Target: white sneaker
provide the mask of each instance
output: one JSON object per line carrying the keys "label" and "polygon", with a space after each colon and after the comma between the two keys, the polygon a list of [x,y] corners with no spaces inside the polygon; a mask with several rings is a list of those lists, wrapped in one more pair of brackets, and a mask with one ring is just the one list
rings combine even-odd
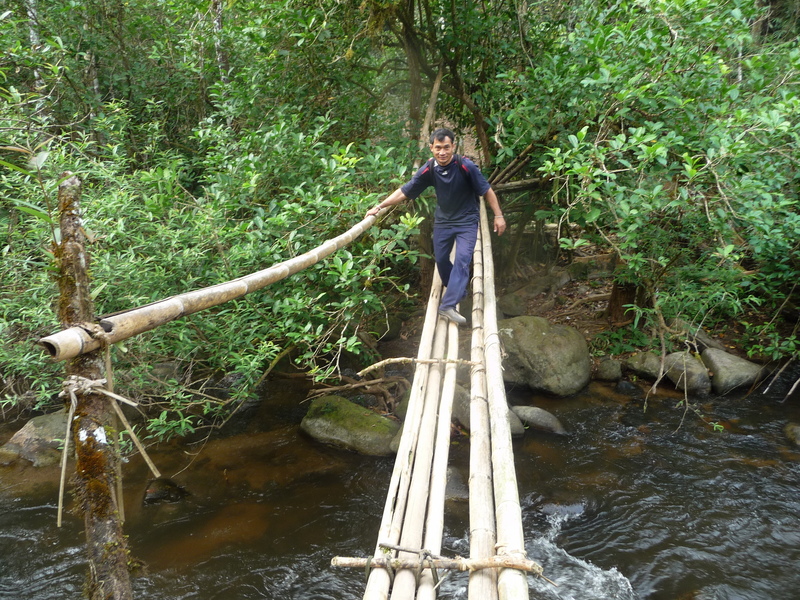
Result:
{"label": "white sneaker", "polygon": [[461,315],[453,308],[447,309],[439,309],[438,314],[450,321],[454,322],[458,325],[465,325],[467,322],[465,318]]}

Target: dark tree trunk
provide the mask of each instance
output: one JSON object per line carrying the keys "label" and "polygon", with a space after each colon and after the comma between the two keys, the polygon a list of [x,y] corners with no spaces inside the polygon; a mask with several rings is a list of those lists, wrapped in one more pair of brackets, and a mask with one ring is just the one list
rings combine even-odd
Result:
{"label": "dark tree trunk", "polygon": [[608,320],[612,325],[617,326],[625,325],[633,320],[632,313],[628,312],[631,305],[637,304],[638,291],[638,287],[634,284],[625,283],[625,284],[615,281],[613,285],[608,305],[607,314]]}
{"label": "dark tree trunk", "polygon": [[403,38],[409,71],[410,89],[408,130],[411,138],[415,140],[419,138],[420,126],[422,122],[422,92],[423,86],[422,81],[419,49],[413,35],[413,30],[409,30],[409,26],[404,24],[403,31]]}
{"label": "dark tree trunk", "polygon": [[[84,516],[89,563],[89,599],[131,600],[132,596],[128,566],[128,548],[123,532],[115,491],[117,456],[112,443],[116,433],[113,412],[106,397],[101,392],[76,392],[75,418],[72,423],[72,438],[77,457],[75,483],[77,506]],[[90,329],[93,319],[93,303],[89,291],[89,258],[86,250],[79,205],[82,181],[68,173],[63,176],[58,192],[62,244],[56,248],[60,289],[59,318],[65,327],[81,325]],[[92,381],[101,379],[103,372],[102,349],[70,359],[65,367],[67,376]]]}

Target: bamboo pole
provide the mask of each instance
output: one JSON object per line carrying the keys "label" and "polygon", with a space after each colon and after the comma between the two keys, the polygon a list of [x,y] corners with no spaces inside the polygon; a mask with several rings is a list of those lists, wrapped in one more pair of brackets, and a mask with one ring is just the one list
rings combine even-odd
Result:
{"label": "bamboo pole", "polygon": [[40,339],[37,343],[43,347],[55,361],[66,360],[97,349],[103,345],[116,343],[145,332],[171,321],[218,305],[263,288],[298,272],[318,262],[354,240],[375,223],[379,214],[367,217],[346,232],[301,255],[268,268],[230,281],[175,296],[134,309],[109,316],[100,320],[104,335],[93,335],[89,322],[76,325]]}
{"label": "bamboo pole", "polygon": [[[496,300],[494,286],[494,270],[492,261],[487,259],[484,263],[484,317],[487,384],[491,425],[491,448],[497,529],[497,544],[500,554],[525,557],[524,537],[510,430],[507,415],[508,410],[502,373],[502,362],[496,314]],[[524,572],[505,568],[498,573],[498,594],[500,600],[525,600],[529,597],[527,581]],[[485,205],[481,202],[481,225],[484,256],[491,257],[491,243]]]}
{"label": "bamboo pole", "polygon": [[[480,230],[473,261],[473,296],[471,360],[481,366],[471,369],[469,506],[470,518],[470,558],[478,560],[494,556],[496,538],[495,515],[491,467],[491,447],[484,350],[484,276],[483,234]],[[470,571],[468,594],[469,600],[497,600],[497,569],[485,569]]]}
{"label": "bamboo pole", "polygon": [[[447,326],[447,360],[440,397],[437,423],[435,448],[429,486],[428,509],[425,526],[424,548],[434,554],[440,554],[444,527],[444,513],[446,493],[447,473],[451,435],[452,409],[456,385],[458,349],[458,326],[450,322]],[[417,600],[434,600],[436,596],[434,576],[429,568],[422,572],[417,593]]]}
{"label": "bamboo pole", "polygon": [[[424,404],[425,394],[431,363],[422,362],[417,364],[411,390],[408,409],[388,491],[374,555],[381,555],[381,543],[397,544],[400,538],[402,523],[408,497],[410,479],[416,453],[417,442]],[[441,280],[435,270],[418,350],[418,358],[425,362],[431,358],[433,342],[438,316],[437,310],[442,290]],[[387,600],[391,579],[386,571],[377,570],[370,573],[363,600]]]}
{"label": "bamboo pole", "polygon": [[[400,545],[406,548],[420,548],[422,543],[430,481],[442,372],[442,366],[435,366],[430,370],[427,382],[422,420],[420,424],[415,457],[409,488],[408,500],[403,518]],[[407,600],[413,598],[417,587],[416,572],[408,570],[401,570],[395,576],[390,596],[391,600]],[[438,317],[438,311],[433,311],[437,316],[437,323],[432,352],[434,358],[442,358],[445,350],[447,325],[446,320]],[[398,558],[410,558],[413,554],[401,551]]]}

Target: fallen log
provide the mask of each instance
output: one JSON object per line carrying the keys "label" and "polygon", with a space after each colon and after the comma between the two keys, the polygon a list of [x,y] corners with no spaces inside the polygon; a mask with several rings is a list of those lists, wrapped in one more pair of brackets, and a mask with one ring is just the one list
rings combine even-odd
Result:
{"label": "fallen log", "polygon": [[[71,443],[76,455],[75,492],[78,513],[83,513],[89,562],[89,569],[86,593],[90,600],[131,600],[133,596],[128,569],[129,559],[127,541],[122,529],[119,500],[116,493],[117,463],[119,459],[112,442],[116,434],[114,415],[107,397],[94,386],[70,393]],[[58,188],[58,202],[60,214],[61,242],[54,250],[59,272],[59,319],[64,326],[90,321],[93,311],[89,275],[90,266],[80,212],[81,180],[66,172]],[[72,357],[66,364],[66,377],[82,381],[102,380],[103,362],[102,352],[97,350],[80,356]]]}

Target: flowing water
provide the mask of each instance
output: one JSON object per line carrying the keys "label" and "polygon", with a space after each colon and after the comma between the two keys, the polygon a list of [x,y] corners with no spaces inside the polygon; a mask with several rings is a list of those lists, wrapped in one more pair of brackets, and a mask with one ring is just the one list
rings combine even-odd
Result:
{"label": "flowing water", "polygon": [[[723,431],[716,431],[696,414],[674,408],[679,399],[668,394],[645,402],[618,395],[596,384],[582,397],[557,401],[535,398],[535,403],[557,415],[571,433],[564,438],[530,430],[514,443],[527,551],[556,585],[530,578],[531,598],[547,600],[787,600],[800,598],[800,452],[790,446],[782,431],[787,421],[800,421],[798,403],[759,396],[711,401],[699,408],[706,420],[719,423]],[[297,426],[303,413],[302,393],[277,382],[245,426],[234,435],[197,445],[170,444],[153,450],[152,457],[163,473],[187,488],[191,495],[178,503],[142,506],[142,497],[150,474],[138,457],[125,466],[126,529],[132,554],[147,565],[133,580],[135,597],[155,600],[360,599],[364,589],[364,572],[330,567],[331,556],[364,556],[373,550],[393,463],[392,459],[365,457],[323,446],[303,437]],[[69,512],[61,529],[56,528],[57,473],[49,469],[0,470],[0,600],[80,599],[86,571],[82,522]],[[442,554],[467,555],[468,516],[466,502],[450,501]],[[441,589],[440,598],[466,599],[466,575],[448,577]],[[453,446],[451,464],[467,480],[468,442],[463,438]],[[532,400],[516,393],[514,401]]]}

